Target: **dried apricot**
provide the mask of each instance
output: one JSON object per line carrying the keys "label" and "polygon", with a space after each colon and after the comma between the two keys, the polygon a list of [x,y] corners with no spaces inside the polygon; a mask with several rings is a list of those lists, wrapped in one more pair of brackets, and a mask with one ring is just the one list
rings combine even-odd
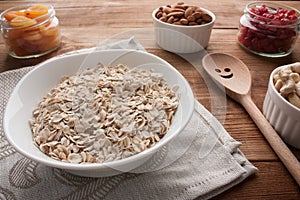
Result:
{"label": "dried apricot", "polygon": [[48,51],[56,47],[60,44],[60,38],[58,37],[46,37],[45,39],[44,37],[44,41],[39,47],[40,51],[43,52]]}
{"label": "dried apricot", "polygon": [[30,41],[34,41],[41,40],[42,38],[41,34],[37,31],[33,31],[35,32],[29,32],[25,35],[23,37],[25,40]]}
{"label": "dried apricot", "polygon": [[49,28],[40,29],[41,34],[45,36],[55,36],[55,37],[59,35],[59,32],[57,27],[47,27]]}
{"label": "dried apricot", "polygon": [[9,42],[11,43],[16,42],[17,42],[18,39],[22,37],[23,33],[23,31],[18,29],[14,29],[10,30],[7,34],[8,38],[7,36]]}
{"label": "dried apricot", "polygon": [[26,17],[33,19],[34,18],[44,15],[48,13],[48,7],[44,5],[35,5],[30,7],[24,11]]}
{"label": "dried apricot", "polygon": [[6,13],[5,12],[4,17],[5,19],[10,22],[11,21],[13,21],[11,20],[18,16],[25,16],[25,13],[21,11],[10,11]]}
{"label": "dried apricot", "polygon": [[32,26],[38,23],[37,22],[37,21],[33,19],[27,18],[29,17],[21,16],[15,16],[17,17],[13,18],[9,24],[10,26],[17,27],[25,27]]}

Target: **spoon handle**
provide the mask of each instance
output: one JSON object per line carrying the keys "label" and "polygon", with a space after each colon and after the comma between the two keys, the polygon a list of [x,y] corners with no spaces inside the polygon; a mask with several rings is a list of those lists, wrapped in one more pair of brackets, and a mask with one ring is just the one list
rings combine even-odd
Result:
{"label": "spoon handle", "polygon": [[249,94],[241,97],[240,102],[249,114],[268,142],[287,169],[294,178],[298,184],[299,186],[300,184],[300,164],[298,160],[295,156],[290,150],[270,124],[261,112],[257,107],[252,100],[250,95]]}

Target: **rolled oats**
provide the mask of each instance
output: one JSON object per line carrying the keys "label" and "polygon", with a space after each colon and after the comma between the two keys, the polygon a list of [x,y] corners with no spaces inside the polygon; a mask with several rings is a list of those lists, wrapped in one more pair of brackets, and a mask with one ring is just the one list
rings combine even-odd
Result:
{"label": "rolled oats", "polygon": [[125,158],[134,155],[151,147],[157,143],[165,135],[169,128],[179,103],[179,97],[176,93],[178,86],[171,88],[168,86],[162,75],[151,70],[135,69],[130,69],[126,66],[121,64],[114,66],[105,67],[99,64],[98,66],[83,71],[73,76],[63,78],[57,87],[53,88],[43,99],[33,111],[33,117],[29,122],[33,135],[33,139],[35,144],[39,149],[52,158],[66,162],[75,163],[85,163],[96,162],[100,163]]}

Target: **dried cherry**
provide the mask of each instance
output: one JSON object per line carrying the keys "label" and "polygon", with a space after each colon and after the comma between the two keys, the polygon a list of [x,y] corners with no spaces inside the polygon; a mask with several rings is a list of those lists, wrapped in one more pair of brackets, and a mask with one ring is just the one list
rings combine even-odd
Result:
{"label": "dried cherry", "polygon": [[259,6],[251,7],[246,14],[241,17],[240,22],[240,29],[238,35],[238,40],[240,44],[248,49],[257,53],[272,54],[285,54],[291,51],[293,45],[297,37],[297,28],[299,19],[297,15],[298,13],[293,9],[289,10],[281,8],[276,9],[272,7],[263,4]]}

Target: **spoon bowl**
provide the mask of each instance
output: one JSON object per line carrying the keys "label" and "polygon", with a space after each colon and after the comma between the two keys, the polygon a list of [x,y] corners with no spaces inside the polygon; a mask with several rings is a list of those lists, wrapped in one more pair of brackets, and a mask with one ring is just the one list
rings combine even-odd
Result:
{"label": "spoon bowl", "polygon": [[[247,66],[239,59],[228,54],[220,53],[210,54],[206,55],[203,59],[203,64],[204,68],[209,75],[216,81],[220,84],[224,86],[228,90],[227,92],[235,93],[243,95],[250,93],[251,83],[251,76]],[[231,97],[234,99],[236,97]]]}
{"label": "spoon bowl", "polygon": [[252,99],[250,94],[251,88],[251,75],[246,65],[239,59],[235,57],[228,54],[220,53],[211,53],[213,54],[208,54],[203,57],[202,62],[204,69],[219,86],[223,86],[226,90],[226,94],[236,101],[240,103],[245,109],[256,124],[265,138],[286,167],[299,185],[300,185],[300,164],[298,160],[295,156],[286,145],[264,116],[254,103]]}

